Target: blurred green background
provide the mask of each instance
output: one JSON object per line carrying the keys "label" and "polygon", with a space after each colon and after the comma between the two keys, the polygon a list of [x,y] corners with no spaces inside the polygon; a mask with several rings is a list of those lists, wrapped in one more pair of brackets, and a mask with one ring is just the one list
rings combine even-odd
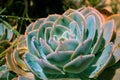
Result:
{"label": "blurred green background", "polygon": [[36,20],[38,18],[45,17],[49,15],[50,14],[61,14],[66,10],[70,8],[77,9],[84,6],[90,6],[94,7],[104,14],[104,13],[106,14],[113,13],[115,14],[120,12],[119,8],[120,0],[0,0],[0,18],[8,22],[11,26],[16,27],[14,28],[18,30],[18,33],[19,31],[22,35],[23,34],[26,28],[31,22]]}

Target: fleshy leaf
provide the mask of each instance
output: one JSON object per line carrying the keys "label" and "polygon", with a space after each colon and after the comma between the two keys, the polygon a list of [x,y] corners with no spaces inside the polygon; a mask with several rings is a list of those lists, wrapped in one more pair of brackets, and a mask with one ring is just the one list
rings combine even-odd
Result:
{"label": "fleshy leaf", "polygon": [[50,36],[51,37],[55,35],[57,36],[55,37],[60,37],[64,32],[65,31],[69,31],[70,32],[69,28],[64,27],[66,26],[59,25],[57,25],[53,27],[51,31]]}
{"label": "fleshy leaf", "polygon": [[120,78],[120,61],[114,65],[110,67],[105,69],[102,73],[103,74],[99,74],[101,75],[97,78],[100,79],[102,78],[102,80],[119,80]]}
{"label": "fleshy leaf", "polygon": [[68,16],[70,17],[78,23],[80,31],[82,31],[82,21],[86,26],[85,22],[85,19],[83,15],[77,11],[76,11],[72,13]]}
{"label": "fleshy leaf", "polygon": [[51,62],[50,63],[54,64],[60,67],[62,67],[67,63],[70,61],[70,56],[72,55],[73,51],[56,51],[58,52],[49,53],[51,54],[47,55],[47,60]]}
{"label": "fleshy leaf", "polygon": [[35,38],[33,42],[34,44],[34,45],[38,51],[39,53],[39,57],[47,61],[46,56],[42,49],[42,48],[39,43],[38,43],[36,39]]}
{"label": "fleshy leaf", "polygon": [[117,31],[116,34],[115,45],[118,46],[120,45],[120,31]]}
{"label": "fleshy leaf", "polygon": [[58,41],[55,40],[55,37],[51,37],[49,40],[49,42],[48,42],[52,49],[55,51],[55,49],[56,49],[58,45]]}
{"label": "fleshy leaf", "polygon": [[120,47],[117,48],[116,47],[113,53],[113,56],[115,60],[115,64],[116,63],[120,60]]}
{"label": "fleshy leaf", "polygon": [[77,58],[76,57],[84,54],[88,54],[92,43],[92,39],[88,39],[83,42],[84,43],[79,44],[79,45],[75,50],[71,57],[71,59]]}
{"label": "fleshy leaf", "polygon": [[43,71],[50,74],[64,74],[64,72],[62,71],[57,67],[56,66],[51,64],[47,61],[40,59],[36,61],[39,63],[38,64],[42,67]]}
{"label": "fleshy leaf", "polygon": [[53,51],[49,45],[43,40],[45,39],[40,38],[40,43],[42,50],[44,53],[45,54],[47,55],[48,54],[52,52],[53,52]]}
{"label": "fleshy leaf", "polygon": [[64,68],[64,71],[72,73],[79,73],[83,71],[90,65],[94,58],[94,55],[82,55],[80,56],[79,56],[66,64],[65,64],[63,68]]}
{"label": "fleshy leaf", "polygon": [[30,72],[26,72],[22,69],[16,65],[13,59],[14,58],[11,52],[10,54],[9,51],[6,55],[6,58],[7,64],[10,70],[20,75],[27,77],[33,77],[33,74]]}
{"label": "fleshy leaf", "polygon": [[104,70],[112,57],[113,45],[112,43],[109,43],[105,48],[102,53],[101,55],[94,66],[97,66],[95,70],[90,74],[89,78],[97,78],[100,73]]}
{"label": "fleshy leaf", "polygon": [[54,26],[58,25],[62,25],[63,26],[68,27],[70,23],[72,20],[72,19],[65,15],[63,15],[58,19],[57,20],[54,25]]}
{"label": "fleshy leaf", "polygon": [[39,64],[38,63],[36,57],[29,53],[26,53],[24,56],[25,63],[26,63],[28,67],[39,79],[48,80],[46,76],[43,71],[43,70]]}
{"label": "fleshy leaf", "polygon": [[85,8],[80,10],[80,13],[84,16],[86,16],[92,13],[94,14],[95,13],[99,14],[97,15],[100,16],[102,24],[104,21],[105,23],[105,18],[104,17],[100,12],[95,9],[91,7],[85,7]]}
{"label": "fleshy leaf", "polygon": [[115,21],[111,20],[107,22],[103,25],[104,32],[103,35],[104,40],[105,38],[105,43],[108,44],[112,37],[113,31],[115,24],[114,26],[114,22]]}
{"label": "fleshy leaf", "polygon": [[86,17],[86,22],[88,30],[88,38],[90,38],[94,39],[96,29],[96,25],[97,25],[95,20],[95,16],[94,15],[90,15]]}
{"label": "fleshy leaf", "polygon": [[47,27],[45,30],[44,37],[46,43],[48,43],[49,38],[50,40],[50,35],[51,27]]}
{"label": "fleshy leaf", "polygon": [[37,31],[35,30],[33,31],[32,31],[28,34],[27,39],[27,43],[28,49],[30,53],[39,57],[39,55],[35,47],[33,42],[35,37],[37,33]]}
{"label": "fleshy leaf", "polygon": [[25,34],[28,34],[31,30],[32,32],[33,24],[35,23],[31,23],[26,29]]}
{"label": "fleshy leaf", "polygon": [[39,40],[39,38],[44,38],[44,36],[45,28],[50,27],[54,26],[53,25],[53,22],[47,21],[49,22],[45,22],[41,25],[40,26],[38,30],[37,36],[37,40]]}
{"label": "fleshy leaf", "polygon": [[[74,38],[79,41],[82,42],[83,38],[83,34],[82,31],[85,31],[83,30],[81,31],[79,28],[78,24],[75,22],[71,22],[70,25],[70,29],[72,33],[73,37]],[[71,35],[71,37],[72,37],[72,36]]]}
{"label": "fleshy leaf", "polygon": [[76,11],[72,13],[68,16],[71,17],[76,23],[77,21],[77,23],[79,26],[79,31],[82,33],[79,35],[81,38],[81,42],[82,42],[84,38],[85,40],[86,35],[85,35],[87,28],[86,22],[84,16],[80,13],[77,11]]}
{"label": "fleshy leaf", "polygon": [[114,31],[119,31],[120,29],[120,25],[119,27],[120,23],[120,20],[119,22],[120,16],[120,14],[115,14],[113,15],[108,17],[107,20],[114,20],[114,21],[116,28],[115,26]]}
{"label": "fleshy leaf", "polygon": [[28,68],[25,63],[22,59],[20,59],[19,55],[19,51],[17,49],[13,52],[13,56],[14,58],[13,59],[17,65],[19,65],[23,70],[27,71],[28,69]]}
{"label": "fleshy leaf", "polygon": [[68,16],[68,15],[76,10],[72,9],[69,8],[69,9],[64,12],[64,15]]}
{"label": "fleshy leaf", "polygon": [[42,23],[43,23],[45,19],[43,18],[36,20],[33,25],[32,30],[35,30],[39,28]]}
{"label": "fleshy leaf", "polygon": [[54,22],[61,16],[59,15],[55,14],[53,15],[49,15],[45,20],[45,21],[49,21]]}
{"label": "fleshy leaf", "polygon": [[98,38],[92,49],[91,54],[96,54],[100,47],[102,43],[103,37],[103,30],[101,30],[99,34]]}

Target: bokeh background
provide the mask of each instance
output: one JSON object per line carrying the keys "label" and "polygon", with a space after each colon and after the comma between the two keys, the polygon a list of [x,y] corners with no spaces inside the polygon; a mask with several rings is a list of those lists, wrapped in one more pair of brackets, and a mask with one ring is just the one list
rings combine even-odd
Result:
{"label": "bokeh background", "polygon": [[90,6],[94,7],[100,11],[102,13],[109,16],[109,15],[113,14],[120,13],[120,0],[0,0],[0,18],[8,22],[11,26],[15,27],[18,31],[19,32],[22,34],[23,34],[27,26],[32,22],[39,18],[48,16],[50,14],[61,14],[66,10],[70,8],[77,9],[84,6]]}

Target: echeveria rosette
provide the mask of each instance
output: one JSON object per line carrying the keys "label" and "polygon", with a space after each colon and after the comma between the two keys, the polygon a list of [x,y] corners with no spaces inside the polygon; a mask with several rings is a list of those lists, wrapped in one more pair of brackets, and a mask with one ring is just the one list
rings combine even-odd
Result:
{"label": "echeveria rosette", "polygon": [[[29,77],[25,75],[26,71],[32,72],[31,75],[34,74],[37,78],[46,80],[52,76],[58,76],[55,78],[80,78],[84,80],[90,78],[95,78],[99,77],[100,74],[107,68],[112,66],[119,61],[120,54],[119,50],[120,50],[118,43],[120,38],[119,37],[119,30],[117,30],[119,26],[118,27],[119,23],[117,18],[116,20],[113,18],[105,19],[104,16],[95,9],[90,7],[84,7],[77,10],[70,9],[65,12],[64,14],[60,15],[56,14],[52,15],[50,15],[46,18],[42,18],[32,23],[27,27],[23,41],[25,42],[23,43],[21,42],[11,55],[14,56],[15,54],[20,55],[22,54],[24,56],[17,56],[17,58],[13,57],[14,58],[13,62],[18,65],[16,66],[15,66],[12,71],[16,70],[14,68],[19,68],[19,70],[15,73],[19,73],[21,76],[17,78],[23,77],[25,78]],[[24,76],[23,74],[18,72],[20,70],[21,72],[21,69],[24,73]],[[10,65],[8,61],[9,67],[10,67],[14,65]],[[22,63],[23,64],[18,64],[18,63]],[[18,61],[20,60],[21,62]]]}

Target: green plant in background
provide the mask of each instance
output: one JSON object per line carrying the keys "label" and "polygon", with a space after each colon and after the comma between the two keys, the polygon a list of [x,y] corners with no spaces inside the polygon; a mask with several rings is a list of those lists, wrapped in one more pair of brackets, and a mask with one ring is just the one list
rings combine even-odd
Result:
{"label": "green plant in background", "polygon": [[[8,29],[5,24],[1,22],[0,25],[0,56],[1,62],[0,60],[0,64],[1,66],[3,62],[6,63],[4,62],[6,61],[1,61],[4,60],[5,56],[4,58],[5,54],[2,53],[11,45],[11,42],[13,38],[13,33],[10,29],[9,31],[9,27]],[[3,54],[3,55],[2,56],[2,54]]]}
{"label": "green plant in background", "polygon": [[1,75],[3,73],[1,72],[6,72],[6,70],[8,74],[9,70],[8,72],[8,67],[7,67],[5,58],[6,52],[8,52],[11,48],[12,50],[12,46],[13,48],[16,44],[14,43],[16,43],[15,38],[17,38],[20,34],[14,29],[15,28],[10,25],[5,21],[1,19],[0,19],[0,76],[2,76],[4,77],[4,75]]}
{"label": "green plant in background", "polygon": [[[120,58],[120,34],[119,21],[120,15],[114,15],[107,18],[104,17],[100,12],[95,9],[91,7],[83,7],[77,10],[71,9],[67,10],[64,14],[60,15],[56,14],[50,15],[46,18],[42,18],[37,20],[29,25],[26,30],[25,35],[21,35],[19,39],[18,38],[18,43],[17,47],[7,53],[6,54],[6,61],[8,67],[7,71],[11,71],[14,72],[14,76],[12,72],[12,78],[8,73],[4,72],[1,75],[5,75],[7,80],[13,79],[17,79],[21,80],[25,79],[34,80],[40,79],[45,80],[55,80],[59,79],[63,80],[63,78],[67,80],[68,79],[75,79],[87,80],[94,79],[98,79],[100,75],[102,80],[106,80],[106,76],[102,76],[108,74],[106,70],[107,69],[112,67],[114,69],[114,73],[111,77],[107,76],[107,80],[109,77],[112,80],[119,79],[119,69],[116,64],[120,64],[119,60]],[[0,77],[3,78],[2,76]]]}

